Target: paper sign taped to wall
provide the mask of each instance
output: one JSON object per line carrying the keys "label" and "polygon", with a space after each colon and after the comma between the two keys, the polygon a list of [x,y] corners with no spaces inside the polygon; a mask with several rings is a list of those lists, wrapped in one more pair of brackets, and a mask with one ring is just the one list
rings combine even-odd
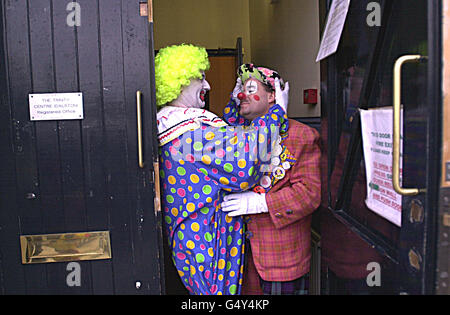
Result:
{"label": "paper sign taped to wall", "polygon": [[[393,190],[392,181],[392,157],[393,151],[392,147],[393,139],[393,108],[383,109],[360,110],[362,134],[364,158],[365,162],[367,186],[367,196],[365,202],[368,208],[398,226],[401,226],[402,196]],[[401,184],[402,164],[402,141],[400,141],[400,182]],[[401,127],[401,140],[403,132]],[[403,110],[400,115],[403,117]],[[402,118],[400,124],[402,127]]]}
{"label": "paper sign taped to wall", "polygon": [[29,94],[29,100],[30,120],[33,121],[60,120],[64,120],[83,119],[83,97],[81,92],[76,92],[74,93],[51,93]]}
{"label": "paper sign taped to wall", "polygon": [[345,23],[350,4],[350,0],[333,0],[328,15],[326,24],[322,38],[318,54],[316,61],[317,62],[329,56],[337,51],[337,50],[342,33]]}

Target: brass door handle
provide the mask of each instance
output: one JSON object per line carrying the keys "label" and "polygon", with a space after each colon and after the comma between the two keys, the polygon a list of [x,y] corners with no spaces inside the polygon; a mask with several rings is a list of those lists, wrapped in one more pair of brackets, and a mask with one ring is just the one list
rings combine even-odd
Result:
{"label": "brass door handle", "polygon": [[137,90],[136,94],[137,114],[137,128],[138,148],[138,164],[140,168],[144,168],[143,150],[142,141],[142,121],[141,104],[142,92]]}
{"label": "brass door handle", "polygon": [[405,188],[401,187],[400,182],[400,131],[401,101],[401,76],[403,64],[409,62],[418,62],[428,58],[420,55],[406,55],[397,59],[394,66],[393,89],[393,147],[392,170],[393,170],[392,179],[393,187],[396,192],[402,195],[408,196],[417,195],[420,191],[416,188]]}

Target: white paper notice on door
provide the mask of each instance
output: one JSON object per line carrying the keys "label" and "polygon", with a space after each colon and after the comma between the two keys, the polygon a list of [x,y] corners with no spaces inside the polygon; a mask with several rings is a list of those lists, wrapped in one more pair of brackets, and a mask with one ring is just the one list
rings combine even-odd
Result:
{"label": "white paper notice on door", "polygon": [[[363,148],[365,162],[367,186],[367,196],[365,202],[368,208],[398,226],[401,226],[402,196],[393,190],[392,181],[392,171],[393,115],[393,111],[390,106],[389,108],[385,108],[364,110],[360,110],[362,132]],[[401,184],[402,164],[402,139],[400,142],[400,182]],[[403,131],[401,126],[401,140]],[[403,110],[400,115],[403,117]],[[400,124],[402,127],[402,117]]]}
{"label": "white paper notice on door", "polygon": [[317,62],[327,57],[336,52],[339,44],[342,33],[345,23],[350,4],[350,0],[333,0],[328,14],[327,21],[323,34],[318,54],[316,61]]}

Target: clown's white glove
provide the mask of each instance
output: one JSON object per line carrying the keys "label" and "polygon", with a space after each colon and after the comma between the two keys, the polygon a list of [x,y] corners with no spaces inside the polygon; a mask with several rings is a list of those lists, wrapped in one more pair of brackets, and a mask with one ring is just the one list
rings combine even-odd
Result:
{"label": "clown's white glove", "polygon": [[238,97],[238,95],[241,91],[242,93],[242,82],[239,76],[236,81],[236,84],[233,90],[232,95],[233,100],[235,101],[237,106],[239,106],[240,105],[240,101]]}
{"label": "clown's white glove", "polygon": [[283,109],[287,116],[287,112],[289,97],[289,82],[285,82],[284,90],[281,89],[281,86],[279,78],[275,78],[275,94],[276,104],[280,105]]}
{"label": "clown's white glove", "polygon": [[247,192],[230,194],[224,197],[224,200],[221,204],[223,212],[228,212],[228,216],[233,217],[235,216],[252,214],[267,213],[268,209],[264,193],[260,194],[250,191]]}

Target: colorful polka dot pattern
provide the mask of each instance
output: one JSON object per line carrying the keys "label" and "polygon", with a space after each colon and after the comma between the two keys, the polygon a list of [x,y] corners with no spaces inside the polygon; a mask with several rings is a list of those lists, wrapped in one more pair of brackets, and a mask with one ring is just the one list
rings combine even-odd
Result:
{"label": "colorful polka dot pattern", "polygon": [[[218,128],[203,124],[201,128],[188,132],[161,147],[160,176],[162,184],[165,225],[172,253],[172,259],[184,284],[191,294],[199,294],[229,295],[240,294],[244,264],[244,226],[242,217],[229,217],[219,208],[224,195],[229,192],[236,192],[248,189],[257,183],[261,175],[258,160],[249,158],[257,137],[253,134],[231,126]],[[272,111],[257,120],[255,124],[274,125],[280,126],[280,117]]]}
{"label": "colorful polka dot pattern", "polygon": [[288,130],[288,119],[287,115],[281,107],[277,104],[273,105],[268,113],[272,113],[274,121],[278,119],[278,124],[268,124],[261,118],[256,118],[256,120],[252,122],[246,119],[239,114],[238,106],[232,98],[228,105],[224,109],[224,114],[223,118],[229,125],[236,126],[248,125],[253,124],[257,126],[266,127],[270,125],[271,130],[278,125],[280,127],[279,134],[286,134]]}

